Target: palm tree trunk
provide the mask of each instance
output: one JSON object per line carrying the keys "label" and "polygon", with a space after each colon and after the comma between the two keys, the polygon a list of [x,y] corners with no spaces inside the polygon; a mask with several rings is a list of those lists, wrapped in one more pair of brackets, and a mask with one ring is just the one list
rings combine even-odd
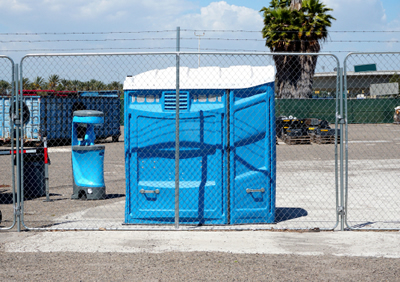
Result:
{"label": "palm tree trunk", "polygon": [[306,99],[312,97],[313,87],[313,79],[317,62],[317,56],[303,55],[286,56],[284,55],[274,55],[273,58],[275,62],[276,70],[276,84],[277,88],[276,90],[278,98],[287,99],[291,98],[298,99]]}
{"label": "palm tree trunk", "polygon": [[302,0],[291,0],[291,4],[290,6],[291,10],[294,10],[295,9],[299,11],[302,5]]}

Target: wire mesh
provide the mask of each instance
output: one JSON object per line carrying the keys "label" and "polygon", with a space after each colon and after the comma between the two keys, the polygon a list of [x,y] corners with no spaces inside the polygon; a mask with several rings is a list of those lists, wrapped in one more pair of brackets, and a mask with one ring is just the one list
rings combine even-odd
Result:
{"label": "wire mesh", "polygon": [[11,140],[12,134],[10,128],[12,123],[10,113],[12,113],[11,106],[12,108],[12,97],[14,89],[14,62],[9,58],[4,56],[0,56],[0,110],[1,108],[0,117],[0,164],[2,173],[0,183],[0,229],[10,229],[15,223],[14,211],[15,203],[15,191],[13,183],[15,178],[14,169],[14,163],[13,156],[14,144]]}
{"label": "wire mesh", "polygon": [[399,221],[400,209],[397,185],[398,177],[398,160],[400,155],[399,146],[400,142],[399,111],[395,109],[400,105],[399,88],[399,71],[400,53],[372,53],[368,54],[354,53],[347,56],[345,60],[346,81],[345,88],[347,95],[348,145],[347,188],[346,192],[347,200],[347,226],[352,229],[400,229]]}
{"label": "wire mesh", "polygon": [[[73,56],[56,55],[52,56],[26,56],[21,63],[23,79],[31,83],[24,83],[24,99],[32,99],[37,110],[29,112],[34,122],[25,126],[26,136],[30,132],[35,132],[30,140],[32,145],[42,146],[41,139],[46,135],[49,146],[48,151],[50,162],[49,169],[49,201],[45,201],[45,179],[43,171],[43,156],[38,156],[35,171],[29,172],[34,166],[25,162],[24,178],[26,187],[24,205],[24,224],[31,228],[44,227],[66,229],[97,229],[105,226],[111,228],[115,225],[120,228],[124,222],[125,192],[125,164],[123,114],[123,82],[127,76],[134,75],[159,67],[163,68],[172,64],[175,60],[175,55],[162,54],[129,56],[125,55],[81,55]],[[96,112],[104,113],[101,122],[96,121],[96,116],[90,115]],[[89,113],[88,120],[78,121],[86,117],[75,116],[74,113]],[[37,194],[32,189],[39,190]]]}
{"label": "wire mesh", "polygon": [[[338,83],[338,62],[335,56],[319,54],[317,59],[312,56],[296,55],[287,56],[285,74],[278,66],[286,55],[203,53],[154,53],[150,54],[113,54],[27,55],[21,62],[25,103],[29,110],[30,120],[24,128],[25,147],[37,145],[42,148],[42,138],[46,137],[49,143],[49,201],[46,200],[45,152],[24,161],[24,224],[26,228],[64,229],[174,229],[175,211],[175,134],[176,101],[179,100],[179,147],[179,228],[220,229],[290,229],[307,228],[334,229],[337,224],[337,141],[335,144]],[[309,84],[301,87],[303,92],[287,96],[301,72],[297,63],[303,59],[314,62],[315,75],[309,76]],[[180,95],[176,97],[176,76],[179,75]],[[177,54],[180,59],[179,73],[175,72]],[[283,84],[283,78],[292,78],[291,83]],[[278,80],[275,75],[277,70],[281,71]]]}

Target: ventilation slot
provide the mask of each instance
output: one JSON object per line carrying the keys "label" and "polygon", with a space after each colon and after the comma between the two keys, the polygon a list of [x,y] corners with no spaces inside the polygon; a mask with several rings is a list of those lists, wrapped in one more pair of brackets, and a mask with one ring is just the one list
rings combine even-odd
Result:
{"label": "ventilation slot", "polygon": [[[164,110],[167,111],[175,111],[176,109],[176,92],[164,92]],[[179,109],[182,110],[187,110],[188,108],[188,93],[186,92],[181,92],[180,94],[179,105]]]}

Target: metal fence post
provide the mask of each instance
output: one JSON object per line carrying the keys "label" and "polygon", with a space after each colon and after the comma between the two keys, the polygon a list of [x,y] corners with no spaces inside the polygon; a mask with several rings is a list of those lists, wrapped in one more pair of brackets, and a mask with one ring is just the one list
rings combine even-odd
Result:
{"label": "metal fence post", "polygon": [[[20,150],[20,184],[20,212],[21,224],[23,227],[24,223],[24,169],[24,131],[25,133],[24,126],[24,109],[23,104],[24,106],[23,95],[23,80],[22,67],[18,74],[19,76],[19,82],[18,80],[19,88],[19,93],[20,121],[20,128],[21,132],[20,137],[20,146],[16,149]],[[19,67],[19,65],[17,65],[17,70]]]}
{"label": "metal fence post", "polygon": [[336,217],[337,223],[336,227],[339,223],[339,217],[340,203],[339,199],[340,195],[339,180],[339,158],[338,141],[339,139],[338,134],[339,122],[340,118],[339,113],[341,95],[342,91],[340,79],[341,73],[339,65],[337,69],[336,86],[336,102],[335,115],[336,113],[335,120],[335,130],[336,128],[335,137],[335,179],[336,201]]}
{"label": "metal fence post", "polygon": [[231,105],[230,100],[230,91],[228,88],[225,93],[226,93],[226,102],[225,100],[226,106],[226,151],[227,155],[226,158],[227,162],[226,173],[227,199],[227,224],[230,224],[230,220],[231,200],[230,194],[231,178],[230,168],[231,170],[230,149],[230,133],[231,135],[230,116],[231,112],[230,109]]}
{"label": "metal fence post", "polygon": [[[19,233],[21,230],[21,189],[22,185],[21,180],[22,180],[21,169],[21,151],[20,140],[21,118],[19,106],[19,87],[19,66],[20,65],[16,64],[15,71],[15,104],[13,100],[12,103],[15,107],[13,114],[14,125],[17,127],[15,136],[16,142],[16,155],[17,177],[17,201],[15,207],[15,212],[17,219],[17,228]],[[12,135],[11,138],[15,138]]]}
{"label": "metal fence post", "polygon": [[[341,140],[340,145],[340,205],[339,210],[341,231],[344,231],[344,217],[345,213],[344,206],[344,159],[343,140]],[[340,130],[342,136],[343,134],[344,130],[344,113],[343,109],[344,103],[343,82],[343,68],[340,68],[340,121]]]}
{"label": "metal fence post", "polygon": [[12,190],[13,194],[14,214],[13,223],[11,227],[12,228],[15,226],[16,222],[16,210],[17,205],[16,200],[16,195],[15,168],[15,157],[14,148],[15,150],[14,141],[15,132],[14,123],[14,105],[13,101],[17,92],[16,91],[16,78],[17,78],[15,65],[13,63],[12,72],[12,89],[11,104],[10,131],[11,153],[11,158],[12,180]]}
{"label": "metal fence post", "polygon": [[43,137],[44,152],[44,156],[45,176],[45,182],[46,200],[44,201],[48,202],[50,201],[49,194],[49,177],[48,168],[49,162],[48,155],[47,138],[48,137]]}
{"label": "metal fence post", "polygon": [[345,125],[345,132],[343,133],[345,145],[345,172],[344,170],[345,175],[344,200],[345,198],[344,209],[345,214],[344,219],[345,223],[347,227],[349,227],[347,224],[347,218],[348,210],[347,212],[348,204],[347,206],[348,198],[348,117],[347,100],[348,96],[347,95],[347,65],[346,65],[348,56],[347,58],[347,55],[346,57],[343,64],[343,88],[342,86],[343,91],[343,95],[345,99],[344,109]]}
{"label": "metal fence post", "polygon": [[[175,121],[176,125],[175,144],[175,228],[178,229],[179,227],[179,148],[180,150],[179,143],[179,109],[180,107],[179,102],[180,94],[179,75],[180,57],[178,52],[176,58],[176,116]],[[177,52],[181,51],[180,50],[180,27],[177,27]]]}

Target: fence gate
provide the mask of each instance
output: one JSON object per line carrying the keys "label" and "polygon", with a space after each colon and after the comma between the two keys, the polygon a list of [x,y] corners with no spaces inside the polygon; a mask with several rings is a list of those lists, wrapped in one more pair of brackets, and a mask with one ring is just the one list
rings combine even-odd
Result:
{"label": "fence gate", "polygon": [[5,56],[0,56],[0,110],[0,146],[1,144],[0,153],[1,176],[0,181],[0,229],[10,229],[14,227],[16,223],[15,213],[20,212],[20,208],[17,204],[16,175],[15,162],[16,152],[14,152],[15,148],[15,142],[14,135],[17,133],[13,130],[14,126],[14,121],[12,113],[17,111],[14,111],[15,103],[13,103],[15,95],[15,79],[16,75],[13,60]]}
{"label": "fence gate", "polygon": [[[305,74],[300,74],[294,63],[301,58],[305,60],[316,59],[315,74],[312,79],[312,92],[300,99],[286,98],[276,99],[277,134],[278,138],[277,153],[277,189],[276,208],[277,216],[276,220],[277,226],[282,228],[335,229],[341,221],[342,207],[340,175],[340,168],[343,163],[343,158],[340,158],[340,149],[343,145],[341,135],[343,125],[340,123],[342,110],[340,71],[341,72],[338,58],[329,54],[318,54],[318,56],[306,56],[298,54],[280,54],[273,57],[275,65],[285,62],[292,62],[292,66],[286,65],[288,72],[281,75],[284,81]],[[302,135],[297,128],[301,128],[301,122],[305,122],[308,134]],[[279,95],[279,87],[283,87],[284,83],[276,86],[275,92]],[[290,119],[298,119],[294,122]],[[284,56],[288,56],[285,60]]]}
{"label": "fence gate", "polygon": [[[305,54],[199,53],[172,53],[80,54],[27,55],[21,61],[21,81],[24,80],[22,110],[28,113],[29,121],[23,126],[21,134],[34,144],[48,138],[50,160],[48,190],[24,190],[29,194],[21,198],[23,228],[36,230],[49,229],[69,230],[74,229],[163,230],[200,228],[205,229],[334,229],[338,226],[343,204],[339,187],[343,186],[340,178],[343,161],[340,157],[343,105],[340,95],[340,66],[336,57],[328,54],[307,55],[316,60],[315,73],[307,99],[287,99],[280,96],[280,89],[275,80],[276,65],[286,55],[292,63],[287,78],[298,76],[294,63]],[[27,166],[24,154],[20,164],[24,171],[22,186],[44,187],[39,159],[30,159]],[[105,195],[95,189],[105,189]],[[28,166],[35,170],[24,170]]]}
{"label": "fence gate", "polygon": [[394,109],[400,105],[399,91],[400,75],[400,53],[351,53],[344,60],[345,81],[344,88],[347,95],[346,106],[347,119],[346,138],[347,143],[346,160],[346,224],[349,229],[400,229],[400,196],[398,187],[400,150],[400,112]]}

